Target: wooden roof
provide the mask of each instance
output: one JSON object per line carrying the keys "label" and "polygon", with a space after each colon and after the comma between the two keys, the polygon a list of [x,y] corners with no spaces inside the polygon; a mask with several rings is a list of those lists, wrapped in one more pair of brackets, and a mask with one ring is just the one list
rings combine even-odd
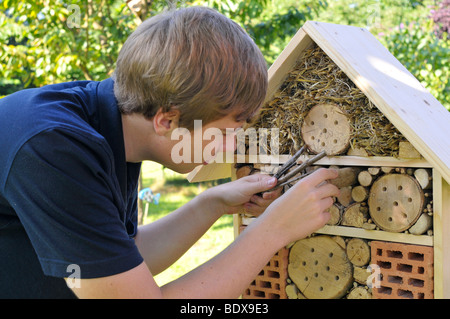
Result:
{"label": "wooden roof", "polygon": [[[316,43],[375,105],[432,166],[436,168],[445,180],[450,184],[450,114],[391,53],[366,29],[357,27],[311,21],[307,21],[297,33],[269,69],[269,86],[266,101],[270,100],[298,59],[303,51]],[[200,179],[191,175],[192,181]],[[213,167],[208,167],[209,172],[213,171]]]}

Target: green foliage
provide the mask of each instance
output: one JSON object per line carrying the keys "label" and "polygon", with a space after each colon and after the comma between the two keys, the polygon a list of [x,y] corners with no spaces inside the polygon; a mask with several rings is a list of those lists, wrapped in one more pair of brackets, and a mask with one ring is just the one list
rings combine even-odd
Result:
{"label": "green foliage", "polygon": [[[255,0],[248,1],[230,0],[194,0],[190,1],[164,0],[141,0],[137,6],[128,7],[125,0],[38,0],[27,2],[16,0],[0,0],[0,96],[25,87],[35,87],[58,82],[87,79],[102,80],[111,74],[120,48],[128,36],[141,21],[169,7],[203,5],[215,8],[241,25],[252,37],[263,53],[269,65],[273,62],[301,26],[308,20],[313,20],[367,27],[423,84],[435,97],[449,109],[449,39],[439,40],[432,32],[434,26],[430,16],[430,8],[435,8],[436,0]],[[409,21],[416,21],[407,28],[398,28],[402,23],[409,24]]]}
{"label": "green foliage", "polygon": [[249,1],[232,1],[209,0],[205,1],[193,1],[193,4],[204,5],[215,8],[241,25],[254,40],[261,50],[270,66],[292,37],[301,27],[307,20],[312,20],[319,12],[327,7],[327,2],[322,0],[284,1],[257,0]]}
{"label": "green foliage", "polygon": [[450,42],[445,35],[442,40],[437,37],[433,30],[433,22],[429,21],[423,24],[413,23],[407,26],[402,25],[392,30],[388,35],[384,36],[381,40],[389,50],[424,86],[437,99],[450,111]]}
{"label": "green foliage", "polygon": [[111,73],[119,50],[125,39],[134,27],[134,17],[127,11],[125,2],[113,0],[91,1],[53,1],[48,5],[49,1],[41,0],[26,2],[15,0],[3,0],[0,4],[0,78],[13,80],[22,87],[32,87],[64,81],[88,79],[98,80],[104,78]]}

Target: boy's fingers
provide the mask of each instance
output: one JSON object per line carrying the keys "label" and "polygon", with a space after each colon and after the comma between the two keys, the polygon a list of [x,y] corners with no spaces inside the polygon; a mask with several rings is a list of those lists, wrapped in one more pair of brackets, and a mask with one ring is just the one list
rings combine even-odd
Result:
{"label": "boy's fingers", "polygon": [[247,185],[249,191],[253,194],[259,193],[269,189],[275,186],[277,182],[276,178],[268,175],[260,174],[256,174],[245,177],[247,182],[249,182],[249,185]]}
{"label": "boy's fingers", "polygon": [[330,183],[324,183],[320,187],[319,186],[317,191],[319,192],[319,198],[334,197],[338,197],[340,194],[340,190],[334,185]]}
{"label": "boy's fingers", "polygon": [[329,169],[321,168],[311,174],[303,179],[306,182],[311,183],[311,185],[317,186],[326,181],[330,179],[334,179],[338,177],[338,171],[333,169]]}

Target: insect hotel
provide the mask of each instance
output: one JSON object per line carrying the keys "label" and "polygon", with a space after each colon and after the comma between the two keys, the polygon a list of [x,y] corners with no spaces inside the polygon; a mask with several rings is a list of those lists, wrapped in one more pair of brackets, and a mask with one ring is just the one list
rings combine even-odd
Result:
{"label": "insect hotel", "polygon": [[[450,298],[450,114],[366,29],[318,22],[307,22],[296,34],[269,70],[269,87],[266,99],[258,118],[252,125],[255,129],[279,127],[279,149],[271,153],[270,145],[265,145],[265,151],[274,158],[269,161],[252,160],[247,155],[245,162],[212,164],[198,168],[187,177],[192,182],[230,177],[234,179],[258,172],[275,174],[290,161],[295,163],[288,168],[300,177],[319,167],[333,167],[339,171],[338,181],[341,195],[330,209],[331,217],[328,223],[309,237],[290,244],[277,252],[242,295],[243,298],[288,298],[292,299],[339,298],[413,299]],[[234,225],[236,237],[255,218],[243,212],[235,216]],[[252,145],[246,145],[238,154],[245,154]]]}

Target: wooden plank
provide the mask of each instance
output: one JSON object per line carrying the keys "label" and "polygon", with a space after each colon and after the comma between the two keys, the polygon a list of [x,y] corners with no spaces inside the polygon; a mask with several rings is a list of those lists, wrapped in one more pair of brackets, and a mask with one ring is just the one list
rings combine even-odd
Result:
{"label": "wooden plank", "polygon": [[269,83],[265,101],[271,100],[274,94],[278,89],[285,79],[287,75],[295,65],[301,54],[305,50],[314,44],[310,37],[306,34],[304,30],[300,29],[294,36],[276,60],[271,66],[268,71],[268,77]]}
{"label": "wooden plank", "polygon": [[434,235],[434,280],[435,286],[434,290],[435,298],[439,299],[443,298],[447,299],[450,298],[450,186],[442,177],[442,175],[433,168],[433,209],[434,225],[433,229]]}
{"label": "wooden plank", "polygon": [[[331,156],[329,157],[325,157],[314,163],[317,165],[327,165],[350,166],[380,166],[393,167],[432,168],[431,164],[424,159],[405,159],[390,157],[381,157],[373,156],[369,157],[351,156]],[[274,164],[281,164],[286,162],[292,156],[288,155],[279,155],[271,157],[269,161],[265,162],[258,161],[254,162],[250,161],[248,156],[245,157],[245,163]],[[315,155],[301,155],[298,160],[299,162],[304,161],[314,156]]]}
{"label": "wooden plank", "polygon": [[194,170],[189,173],[187,177],[187,180],[192,183],[197,182],[214,180],[231,177],[231,170],[234,164],[230,163],[209,163],[211,164],[197,166]]}
{"label": "wooden plank", "polygon": [[386,241],[429,246],[433,246],[433,237],[424,235],[415,235],[403,233],[395,233],[378,230],[368,230],[354,227],[336,226],[325,225],[325,226],[315,232],[318,234],[325,234],[342,236],[346,237],[363,238],[371,240],[377,240]]}
{"label": "wooden plank", "polygon": [[[433,236],[423,235],[415,235],[404,233],[396,233],[379,230],[367,230],[362,228],[341,226],[336,226],[326,225],[321,228],[314,233],[319,234],[323,234],[340,236],[347,237],[358,238],[362,238],[372,240],[376,240],[402,243],[420,245],[429,246],[433,246]],[[256,218],[249,218],[245,220],[245,221],[244,225],[248,225]],[[242,219],[241,222],[244,222]]]}
{"label": "wooden plank", "polygon": [[[433,166],[424,159],[403,159],[391,157],[377,157],[341,156],[333,156],[329,157],[325,157],[317,162],[316,165],[327,165],[350,166],[367,166],[371,167],[375,166],[396,167],[427,168],[431,168]],[[214,180],[231,177],[231,171],[234,163],[211,163],[211,164],[199,166],[190,173],[188,174],[187,179],[191,182],[196,182]],[[249,157],[245,156],[245,163],[274,164],[281,164],[287,161],[292,156],[288,155],[279,155],[265,162],[258,161],[254,163],[249,161]],[[298,161],[304,161],[313,155],[302,155]]]}
{"label": "wooden plank", "polygon": [[419,82],[368,30],[362,28],[309,21],[302,28],[347,75],[395,126],[432,165],[437,168],[447,182],[450,182],[450,139],[441,137],[450,136],[450,114]]}

